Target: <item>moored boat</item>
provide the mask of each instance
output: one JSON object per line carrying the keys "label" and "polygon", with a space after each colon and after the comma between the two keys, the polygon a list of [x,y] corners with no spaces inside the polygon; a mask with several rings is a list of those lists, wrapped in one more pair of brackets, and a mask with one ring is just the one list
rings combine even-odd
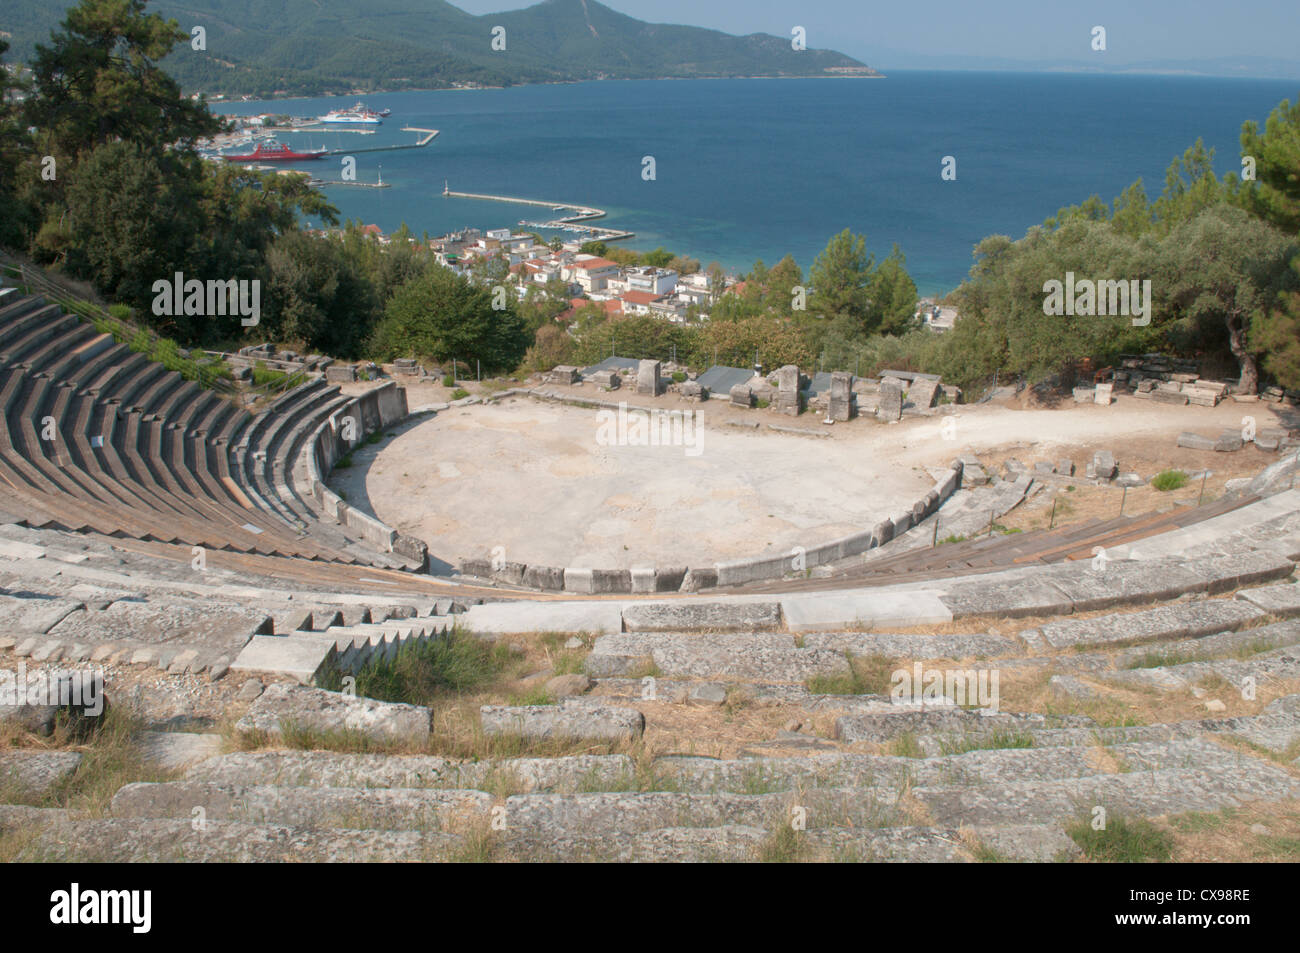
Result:
{"label": "moored boat", "polygon": [[327,149],[311,150],[303,152],[295,151],[285,145],[272,141],[267,143],[259,143],[252,153],[239,155],[224,155],[220,157],[229,162],[284,162],[320,159],[326,155]]}

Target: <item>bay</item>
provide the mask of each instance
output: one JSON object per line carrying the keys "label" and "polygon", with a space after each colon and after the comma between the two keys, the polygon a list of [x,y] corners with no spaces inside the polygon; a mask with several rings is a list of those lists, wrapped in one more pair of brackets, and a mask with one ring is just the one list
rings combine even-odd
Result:
{"label": "bay", "polygon": [[[373,182],[380,173],[391,189],[326,188],[341,215],[392,231],[403,223],[434,236],[461,227],[505,227],[551,217],[545,208],[443,197],[444,181],[454,190],[596,206],[609,212],[604,224],[637,233],[625,245],[644,250],[659,246],[737,271],[793,254],[805,271],[832,235],[847,227],[866,236],[869,250],[883,258],[897,242],[923,295],[958,285],[971,266],[973,245],[989,233],[1018,237],[1061,207],[1097,194],[1108,202],[1140,175],[1151,198],[1159,194],[1168,163],[1201,136],[1216,152],[1216,171],[1239,170],[1239,133],[1244,119],[1263,121],[1280,100],[1297,98],[1296,84],[1285,81],[1168,76],[977,72],[893,71],[883,80],[710,80],[599,82],[462,91],[415,91],[365,96],[367,106],[393,110],[373,136],[338,131],[285,134],[289,145],[355,149],[417,140],[401,126],[439,129],[439,135],[426,149],[356,154],[358,181]],[[242,115],[270,112],[307,116],[350,105],[357,97],[215,104],[219,112]],[[337,156],[300,166],[326,179],[340,177]],[[956,158],[957,180],[940,179],[943,157]],[[655,157],[655,180],[641,176],[646,155]]]}

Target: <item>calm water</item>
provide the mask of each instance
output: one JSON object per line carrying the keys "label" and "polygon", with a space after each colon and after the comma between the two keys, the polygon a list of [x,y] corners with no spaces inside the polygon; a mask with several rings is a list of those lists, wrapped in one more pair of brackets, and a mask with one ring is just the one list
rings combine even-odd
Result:
{"label": "calm water", "polygon": [[[359,180],[374,181],[380,165],[388,190],[333,188],[327,191],[342,215],[392,230],[404,222],[433,236],[464,226],[503,227],[550,217],[547,209],[441,197],[444,179],[452,189],[594,205],[608,210],[607,224],[638,233],[627,246],[644,250],[658,245],[736,270],[792,254],[805,270],[830,236],[846,227],[866,235],[869,249],[883,257],[897,241],[923,294],[950,289],[967,274],[975,241],[994,232],[1016,237],[1060,208],[1097,193],[1108,201],[1140,175],[1154,198],[1169,162],[1201,136],[1215,151],[1218,172],[1238,168],[1240,124],[1249,117],[1261,121],[1284,98],[1296,99],[1296,84],[1283,81],[1034,74],[897,72],[882,80],[637,81],[525,87],[506,90],[411,92],[367,96],[367,106],[393,110],[376,134],[298,133],[282,137],[291,145],[354,148],[415,140],[404,124],[441,130],[427,149],[357,155]],[[229,114],[280,113],[311,116],[355,101],[347,97],[222,105]],[[338,158],[304,164],[323,178],[339,178]],[[941,181],[939,164],[946,154],[957,158],[957,181]],[[642,156],[655,156],[657,180],[642,180]]]}

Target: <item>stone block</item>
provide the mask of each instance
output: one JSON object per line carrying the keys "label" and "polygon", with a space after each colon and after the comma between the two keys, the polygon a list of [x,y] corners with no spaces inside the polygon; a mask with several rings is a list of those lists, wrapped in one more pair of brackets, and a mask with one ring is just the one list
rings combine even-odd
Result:
{"label": "stone block", "polygon": [[883,422],[891,422],[901,419],[903,396],[903,382],[895,378],[887,377],[881,382],[880,391],[880,400],[876,412],[877,419]]}
{"label": "stone block", "polygon": [[838,421],[847,421],[856,416],[857,409],[855,395],[852,389],[853,375],[846,372],[833,372],[831,379],[831,384],[828,407],[828,416],[832,419]]}
{"label": "stone block", "polygon": [[668,632],[701,629],[720,631],[753,631],[774,629],[780,625],[781,617],[780,603],[774,602],[742,603],[692,602],[677,600],[670,602],[646,602],[633,604],[623,610],[624,628],[630,632]]}
{"label": "stone block", "polygon": [[528,565],[525,569],[523,577],[523,584],[530,588],[552,591],[562,591],[564,587],[564,569],[556,567]]}
{"label": "stone block", "polygon": [[936,406],[941,386],[939,380],[919,377],[912,381],[907,393],[908,400],[915,408],[928,409]]}
{"label": "stone block", "polygon": [[482,729],[486,735],[517,735],[529,741],[573,738],[612,741],[632,741],[644,731],[644,716],[636,709],[584,705],[564,706],[498,706],[484,705],[480,710]]}
{"label": "stone block", "polygon": [[377,740],[426,740],[430,731],[430,709],[406,704],[385,702],[318,689],[277,683],[270,686],[250,707],[247,713],[236,725],[237,730],[244,732],[261,732],[273,737],[280,736],[290,725],[296,730],[328,734],[352,731]]}
{"label": "stone block", "polygon": [[641,360],[638,365],[636,387],[636,394],[647,396],[657,396],[662,393],[663,385],[661,374],[661,363],[653,360]]}
{"label": "stone block", "polygon": [[1214,449],[1219,452],[1234,452],[1243,448],[1244,442],[1240,431],[1236,430],[1224,430],[1215,441]]}
{"label": "stone block", "polygon": [[686,572],[681,585],[681,591],[688,592],[698,591],[708,588],[714,588],[718,583],[718,574],[716,569],[708,568],[692,568]]}
{"label": "stone block", "polygon": [[1095,392],[1095,403],[1104,406],[1109,406],[1113,401],[1113,389],[1114,385],[1110,383],[1104,383],[1096,385]]}
{"label": "stone block", "polygon": [[259,635],[254,637],[239,653],[230,666],[233,671],[266,673],[289,676],[306,685],[313,684],[318,676],[324,672],[335,655],[335,645],[331,639],[307,637],[298,635],[270,636]]}
{"label": "stone block", "polygon": [[1190,432],[1184,432],[1178,437],[1177,446],[1184,448],[1211,451],[1215,449],[1216,443],[1216,439]]}
{"label": "stone block", "polygon": [[580,381],[580,372],[578,368],[574,366],[564,365],[559,365],[546,374],[546,384],[571,385]]}
{"label": "stone block", "polygon": [[1114,456],[1110,451],[1097,451],[1093,457],[1093,466],[1096,477],[1105,480],[1113,479],[1119,471]]}

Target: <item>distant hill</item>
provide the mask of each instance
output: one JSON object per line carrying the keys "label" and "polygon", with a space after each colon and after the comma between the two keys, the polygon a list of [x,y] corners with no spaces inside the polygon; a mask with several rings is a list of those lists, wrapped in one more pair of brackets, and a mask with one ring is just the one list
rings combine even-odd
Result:
{"label": "distant hill", "polygon": [[[792,50],[790,38],[759,34],[735,36],[703,28],[645,23],[590,0],[547,0],[525,9],[475,17],[442,0],[207,0],[154,0],[147,9],[175,19],[186,32],[196,25],[206,28],[207,52],[178,47],[163,64],[187,91],[265,96],[276,93],[306,95],[462,85],[492,86],[599,79],[879,75],[858,61],[830,50]],[[10,61],[29,59],[36,43],[45,43],[71,3],[46,0],[6,0],[3,29],[12,34]],[[493,27],[505,27],[505,51],[492,50]]]}

